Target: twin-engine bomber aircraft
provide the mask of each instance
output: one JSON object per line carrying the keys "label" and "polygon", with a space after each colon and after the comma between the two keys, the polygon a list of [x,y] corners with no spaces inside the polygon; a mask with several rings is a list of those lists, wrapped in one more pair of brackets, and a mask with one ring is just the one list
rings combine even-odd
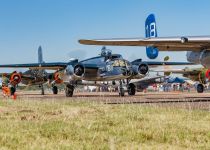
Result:
{"label": "twin-engine bomber aircraft", "polygon": [[183,69],[176,69],[170,70],[170,69],[162,71],[158,71],[160,72],[163,72],[167,74],[173,73],[176,74],[182,74],[184,78],[185,77],[193,81],[199,82],[199,83],[196,88],[197,88],[197,92],[199,93],[203,93],[205,89],[205,86],[208,82],[209,84],[210,78],[210,71],[209,69],[201,68],[195,68],[193,69],[187,68]]}
{"label": "twin-engine bomber aircraft", "polygon": [[187,54],[187,60],[190,62],[197,64],[201,64],[206,68],[210,69],[210,36],[192,36],[170,37],[157,37],[157,28],[154,14],[150,14],[146,20],[145,25],[145,32],[146,38],[141,38],[119,39],[112,39],[90,40],[82,40],[84,39],[79,40],[79,43],[89,45],[101,45],[106,46],[104,45],[117,46],[146,46],[146,51],[148,58],[153,59],[157,58],[159,51],[188,51]]}
{"label": "twin-engine bomber aircraft", "polygon": [[[39,86],[41,89],[41,94],[44,95],[44,84],[48,83],[50,84],[52,88],[53,94],[57,94],[58,93],[58,89],[56,85],[62,83],[62,80],[60,79],[60,75],[57,71],[53,73],[47,73],[46,70],[42,69],[38,69],[31,67],[26,67],[29,68],[28,70],[22,73],[23,72],[19,72],[15,71],[11,73],[1,73],[0,75],[2,76],[6,76],[9,80],[10,85],[11,85],[10,91],[12,96],[14,94],[16,90],[16,86],[20,83],[21,83],[28,86]],[[43,61],[43,55],[41,46],[39,46],[38,51],[38,64],[42,64],[46,63]],[[21,65],[14,65],[10,66],[10,65],[7,67],[17,68],[21,68]],[[3,67],[4,65],[0,66]]]}
{"label": "twin-engine bomber aircraft", "polygon": [[180,62],[146,62],[139,60],[141,59],[131,62],[130,62],[122,58],[121,54],[112,54],[110,50],[103,48],[100,56],[95,57],[84,60],[79,62],[78,60],[73,60],[67,63],[60,62],[48,63],[19,64],[5,65],[0,65],[0,68],[27,68],[43,70],[44,69],[52,70],[56,70],[60,74],[60,78],[66,86],[65,91],[67,97],[73,97],[74,88],[78,85],[82,85],[85,83],[87,86],[89,83],[92,85],[98,81],[114,81],[112,82],[118,81],[120,82],[119,89],[119,95],[124,96],[123,80],[127,81],[126,83],[129,95],[135,95],[135,86],[131,86],[128,82],[132,79],[137,79],[144,78],[148,74],[150,66],[171,65],[189,65],[192,63]]}

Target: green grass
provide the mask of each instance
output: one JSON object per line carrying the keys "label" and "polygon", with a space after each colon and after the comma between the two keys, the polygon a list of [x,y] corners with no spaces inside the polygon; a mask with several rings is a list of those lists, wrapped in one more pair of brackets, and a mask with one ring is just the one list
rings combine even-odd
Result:
{"label": "green grass", "polygon": [[15,101],[9,100],[0,100],[0,149],[162,149],[210,149],[210,112],[198,110],[189,110],[167,107],[147,106],[130,104],[128,105],[109,105],[93,103],[79,102],[75,100],[62,100],[58,101],[52,100],[41,101],[29,100],[19,100]]}

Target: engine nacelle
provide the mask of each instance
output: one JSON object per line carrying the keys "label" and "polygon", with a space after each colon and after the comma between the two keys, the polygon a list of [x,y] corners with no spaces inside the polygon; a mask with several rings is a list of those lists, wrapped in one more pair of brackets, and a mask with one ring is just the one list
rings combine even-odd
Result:
{"label": "engine nacelle", "polygon": [[187,52],[187,60],[190,62],[198,64],[201,64],[206,68],[210,69],[210,60],[209,62],[210,58],[210,51],[209,51],[203,50],[205,51],[197,52]]}
{"label": "engine nacelle", "polygon": [[205,74],[206,80],[207,78],[210,82],[210,69],[208,69]]}
{"label": "engine nacelle", "polygon": [[146,64],[141,64],[140,66],[139,64],[138,70],[139,74],[146,75],[148,73],[149,69],[148,65]]}
{"label": "engine nacelle", "polygon": [[190,62],[195,63],[200,63],[200,58],[201,52],[188,51],[186,55],[187,56],[187,60]]}
{"label": "engine nacelle", "polygon": [[14,87],[15,86],[21,82],[22,78],[21,79],[21,74],[16,72],[13,72],[10,77],[10,85],[11,83]]}
{"label": "engine nacelle", "polygon": [[61,72],[55,72],[54,75],[54,80],[56,84],[59,84],[63,83]]}
{"label": "engine nacelle", "polygon": [[132,74],[138,78],[140,77],[140,78],[144,76],[149,72],[149,68],[147,64],[141,64],[139,65],[134,65],[132,66],[133,70],[132,72],[134,73]]}
{"label": "engine nacelle", "polygon": [[158,57],[159,51],[157,48],[151,47],[147,47],[146,50],[147,57],[151,59],[154,59]]}
{"label": "engine nacelle", "polygon": [[50,74],[48,77],[49,84],[59,84],[63,83],[62,74],[61,72],[57,71],[53,74]]}
{"label": "engine nacelle", "polygon": [[210,51],[202,51],[200,55],[200,63],[206,68],[210,69],[210,60],[209,62],[210,58]]}
{"label": "engine nacelle", "polygon": [[85,71],[85,69],[83,65],[76,65],[74,68],[74,74],[79,77],[82,77],[84,75]]}

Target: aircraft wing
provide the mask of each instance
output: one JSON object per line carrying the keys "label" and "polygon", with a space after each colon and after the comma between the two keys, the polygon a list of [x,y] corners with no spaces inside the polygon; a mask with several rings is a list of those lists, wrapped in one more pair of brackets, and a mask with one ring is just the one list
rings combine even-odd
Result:
{"label": "aircraft wing", "polygon": [[57,63],[37,63],[21,64],[12,64],[0,65],[0,68],[23,68],[38,69],[45,69],[54,70],[67,68],[65,67],[70,64],[72,63],[55,62]]}
{"label": "aircraft wing", "polygon": [[158,79],[162,80],[162,82],[165,77],[166,79],[166,76],[157,76],[153,77],[147,77],[140,79],[133,79],[129,82],[132,83],[146,83],[147,82],[148,83],[153,82]]}
{"label": "aircraft wing", "polygon": [[149,66],[167,66],[170,65],[168,66],[176,65],[174,66],[179,65],[196,65],[194,63],[186,62],[172,62],[162,61],[164,62],[160,61],[143,61],[140,59],[136,59],[138,60],[134,60],[132,63],[133,65],[146,64]]}
{"label": "aircraft wing", "polygon": [[[26,75],[21,73],[22,74],[20,74],[22,79],[32,80],[36,79],[30,75]],[[6,74],[6,77],[9,78],[11,78],[9,77],[13,74],[11,73],[0,73],[0,78],[4,75]]]}
{"label": "aircraft wing", "polygon": [[201,72],[203,68],[198,68],[196,69],[173,69],[169,70],[171,69],[164,70],[160,70],[154,71],[156,70],[152,70],[149,72],[157,72],[172,73],[178,74],[193,75],[197,75],[201,73],[199,72]]}
{"label": "aircraft wing", "polygon": [[111,39],[87,40],[83,39],[79,40],[80,45],[81,44],[90,45],[101,45],[106,46],[104,45],[117,46],[147,46],[145,47],[151,46],[157,48],[161,51],[195,51],[206,50],[210,50],[210,36],[202,36],[198,37],[194,36],[188,36],[184,37],[166,37],[146,38],[141,38],[121,39]]}

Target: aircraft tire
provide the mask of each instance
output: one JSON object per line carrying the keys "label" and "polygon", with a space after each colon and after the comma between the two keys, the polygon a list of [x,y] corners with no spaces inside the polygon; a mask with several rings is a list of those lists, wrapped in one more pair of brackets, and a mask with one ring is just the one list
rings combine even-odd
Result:
{"label": "aircraft tire", "polygon": [[197,92],[199,93],[203,93],[204,92],[204,88],[203,84],[198,84],[197,87]]}
{"label": "aircraft tire", "polygon": [[135,86],[133,83],[130,83],[128,86],[128,95],[132,96],[135,95],[136,91]]}
{"label": "aircraft tire", "polygon": [[72,97],[73,95],[74,90],[74,86],[70,84],[67,84],[65,90],[66,97]]}
{"label": "aircraft tire", "polygon": [[125,96],[125,93],[124,88],[119,88],[119,96],[121,97]]}
{"label": "aircraft tire", "polygon": [[57,95],[58,94],[58,90],[57,86],[53,86],[52,89],[54,95]]}

